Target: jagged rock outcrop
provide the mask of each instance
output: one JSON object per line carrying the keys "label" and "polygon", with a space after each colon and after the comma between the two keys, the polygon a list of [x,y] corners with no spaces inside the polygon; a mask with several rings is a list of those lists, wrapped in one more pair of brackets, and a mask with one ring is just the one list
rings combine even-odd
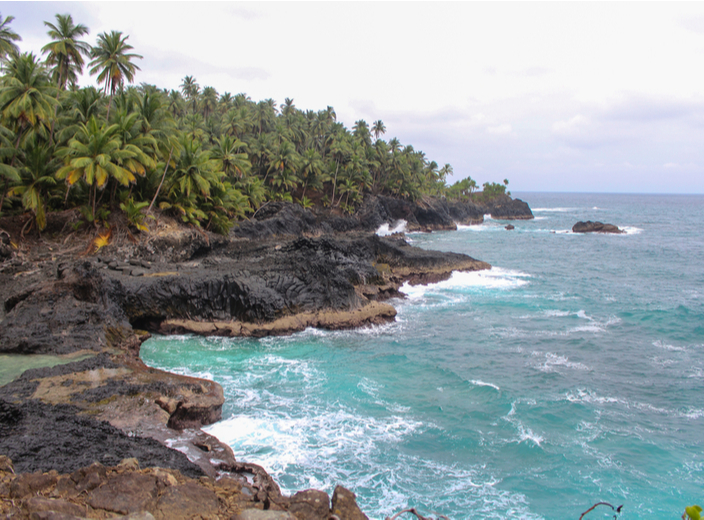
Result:
{"label": "jagged rock outcrop", "polygon": [[203,477],[193,478],[176,469],[149,467],[132,457],[107,466],[97,462],[68,472],[36,472],[19,474],[19,470],[8,457],[0,455],[0,518],[11,518],[21,520],[78,520],[84,518],[112,518],[116,516],[145,520],[215,519],[232,520],[328,520],[333,513],[343,520],[363,520],[367,518],[358,508],[353,493],[340,486],[335,489],[331,508],[329,495],[321,491],[306,490],[289,497],[282,496],[277,486],[263,486],[257,482],[250,482],[245,475],[262,469],[246,465],[237,472],[218,478]]}
{"label": "jagged rock outcrop", "polygon": [[604,233],[621,234],[626,232],[611,224],[606,224],[599,222],[585,221],[587,222],[580,221],[573,226],[572,231],[576,233]]}
{"label": "jagged rock outcrop", "polygon": [[344,233],[360,231],[375,231],[383,224],[393,224],[401,220],[406,221],[406,231],[422,231],[455,230],[457,224],[469,225],[483,222],[485,215],[489,214],[496,219],[513,220],[534,218],[528,204],[518,199],[513,199],[505,194],[488,202],[456,201],[427,197],[415,202],[384,196],[367,196],[363,203],[353,215],[340,215],[328,209],[305,210],[299,205],[280,202],[272,202],[261,208],[251,220],[239,223],[232,231],[233,236],[252,239],[274,236],[318,236],[333,233]]}

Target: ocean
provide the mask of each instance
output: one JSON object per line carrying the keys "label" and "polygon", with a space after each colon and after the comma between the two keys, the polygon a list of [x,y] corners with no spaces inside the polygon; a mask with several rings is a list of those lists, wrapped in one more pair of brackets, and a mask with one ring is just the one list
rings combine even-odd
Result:
{"label": "ocean", "polygon": [[[406,235],[413,246],[464,253],[493,265],[490,271],[454,274],[449,280],[426,286],[404,286],[405,299],[391,300],[399,312],[395,323],[351,331],[307,330],[289,337],[234,339],[181,336],[152,338],[142,346],[141,354],[146,364],[174,372],[213,379],[223,386],[226,397],[222,421],[205,429],[231,446],[237,458],[263,465],[287,493],[312,487],[331,492],[338,483],[350,488],[370,518],[383,518],[410,506],[427,515],[444,515],[453,519],[575,519],[598,501],[624,506],[618,519],[680,519],[685,507],[704,500],[704,196],[524,193],[515,195],[530,204],[536,220],[512,222],[514,231],[503,229],[510,222],[487,219],[479,226],[462,226],[456,231]],[[625,235],[574,234],[569,230],[578,220],[597,220],[626,229]],[[584,518],[614,518],[610,508],[602,505]]]}

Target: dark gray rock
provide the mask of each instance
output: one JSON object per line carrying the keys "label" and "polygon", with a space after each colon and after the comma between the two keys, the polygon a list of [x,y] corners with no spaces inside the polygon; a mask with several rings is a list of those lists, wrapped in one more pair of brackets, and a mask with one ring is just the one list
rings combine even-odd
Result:
{"label": "dark gray rock", "polygon": [[185,455],[169,448],[150,438],[131,437],[107,423],[98,421],[78,414],[79,409],[68,405],[50,405],[37,400],[26,400],[21,405],[10,402],[7,385],[0,388],[5,395],[0,395],[0,452],[12,459],[16,473],[56,470],[61,473],[71,473],[96,461],[109,465],[116,465],[125,458],[137,458],[143,466],[161,466],[180,470],[185,475],[196,478],[203,475],[201,469],[189,461]]}
{"label": "dark gray rock", "polygon": [[585,221],[587,222],[580,221],[573,226],[572,231],[576,233],[604,233],[621,234],[626,232],[621,230],[616,226],[611,224],[606,224],[599,222]]}

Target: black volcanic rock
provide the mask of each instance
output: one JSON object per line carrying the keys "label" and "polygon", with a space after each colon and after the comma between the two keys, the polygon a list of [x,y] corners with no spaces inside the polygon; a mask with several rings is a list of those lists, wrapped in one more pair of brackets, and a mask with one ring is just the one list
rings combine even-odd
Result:
{"label": "black volcanic rock", "polygon": [[27,400],[18,405],[0,397],[0,453],[11,457],[16,472],[53,470],[68,473],[97,461],[110,465],[118,464],[123,458],[137,457],[143,465],[158,465],[180,470],[183,474],[194,477],[202,476],[203,472],[182,453],[169,449],[153,439],[129,436],[107,423],[79,415],[79,409],[69,405],[50,405],[37,400]]}
{"label": "black volcanic rock", "polygon": [[587,222],[579,221],[572,227],[572,231],[576,233],[604,233],[621,234],[626,232],[611,224],[606,224],[599,222],[585,221]]}

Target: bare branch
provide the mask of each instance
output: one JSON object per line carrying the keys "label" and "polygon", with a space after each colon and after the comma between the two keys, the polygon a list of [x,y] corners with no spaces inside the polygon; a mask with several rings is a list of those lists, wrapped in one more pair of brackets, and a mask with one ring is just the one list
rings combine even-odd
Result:
{"label": "bare branch", "polygon": [[[621,512],[622,505],[615,507],[611,504],[607,502],[598,502],[588,509],[588,510],[581,514],[581,515],[578,520],[582,520],[585,515],[586,515],[597,507],[601,505],[605,505],[611,507],[611,509],[617,513]],[[616,518],[616,515],[614,515],[614,518]]]}

